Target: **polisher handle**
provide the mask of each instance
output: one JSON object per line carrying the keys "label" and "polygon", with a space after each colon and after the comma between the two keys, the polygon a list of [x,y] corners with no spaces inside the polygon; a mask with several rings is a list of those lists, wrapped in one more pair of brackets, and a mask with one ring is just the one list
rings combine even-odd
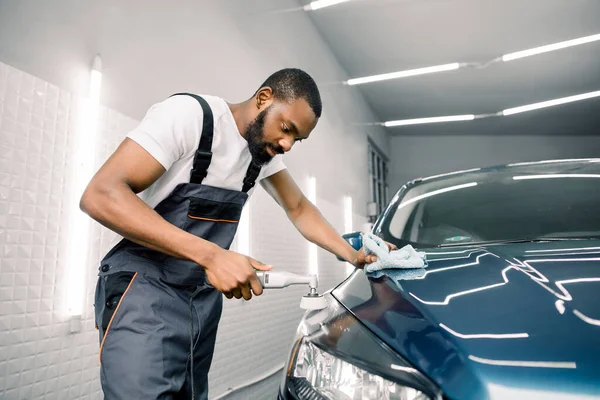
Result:
{"label": "polisher handle", "polygon": [[301,275],[283,271],[255,271],[263,288],[284,288],[290,285],[305,284],[310,286],[316,288],[316,276],[312,275]]}

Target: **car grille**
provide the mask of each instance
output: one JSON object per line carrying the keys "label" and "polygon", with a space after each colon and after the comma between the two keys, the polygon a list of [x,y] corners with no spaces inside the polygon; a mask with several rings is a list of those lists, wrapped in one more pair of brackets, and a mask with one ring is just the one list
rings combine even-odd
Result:
{"label": "car grille", "polygon": [[288,380],[292,383],[295,393],[299,399],[304,400],[328,400],[328,398],[322,395],[314,389],[306,379],[302,378],[297,378],[293,377]]}

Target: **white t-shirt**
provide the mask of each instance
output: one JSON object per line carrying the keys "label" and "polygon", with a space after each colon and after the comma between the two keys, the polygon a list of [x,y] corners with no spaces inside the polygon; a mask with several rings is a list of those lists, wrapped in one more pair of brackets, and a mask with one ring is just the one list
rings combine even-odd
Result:
{"label": "white t-shirt", "polygon": [[[197,100],[188,95],[177,95],[152,105],[140,124],[126,136],[139,144],[165,168],[166,172],[152,185],[139,195],[152,209],[169,195],[178,184],[189,182],[194,156],[199,144],[203,125],[203,111]],[[240,133],[227,103],[219,97],[202,95],[210,106],[213,114],[214,128],[212,147],[212,159],[207,175],[201,183],[221,188],[241,191],[246,173],[251,160],[251,156],[247,142]],[[276,155],[267,165],[262,166],[257,182],[286,168],[280,155]],[[249,196],[253,189],[248,192]]]}

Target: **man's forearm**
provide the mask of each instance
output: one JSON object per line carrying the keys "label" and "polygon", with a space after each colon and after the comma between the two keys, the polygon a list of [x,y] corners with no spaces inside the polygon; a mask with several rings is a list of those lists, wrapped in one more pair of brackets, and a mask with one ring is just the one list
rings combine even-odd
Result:
{"label": "man's forearm", "polygon": [[328,222],[314,205],[309,200],[303,200],[298,209],[288,214],[290,219],[298,230],[306,239],[322,248],[347,261],[354,264],[356,261],[357,251],[352,248]]}
{"label": "man's forearm", "polygon": [[205,265],[219,248],[218,246],[182,230],[168,222],[136,196],[128,186],[122,183],[122,187],[114,186],[103,188],[99,185],[91,185],[85,192],[81,200],[81,209],[101,224],[128,239],[136,243],[172,256],[193,261],[201,265]]}

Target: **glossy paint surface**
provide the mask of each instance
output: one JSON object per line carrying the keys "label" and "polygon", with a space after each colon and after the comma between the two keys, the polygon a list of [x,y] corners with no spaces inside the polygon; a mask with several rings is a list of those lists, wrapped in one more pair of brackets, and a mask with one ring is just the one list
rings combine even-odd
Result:
{"label": "glossy paint surface", "polygon": [[331,293],[368,328],[415,367],[438,384],[448,399],[550,398],[576,399],[600,396],[600,240],[566,240],[554,242],[521,243],[425,249],[429,263],[425,277],[412,280],[395,280],[390,277],[370,279],[360,270]]}

